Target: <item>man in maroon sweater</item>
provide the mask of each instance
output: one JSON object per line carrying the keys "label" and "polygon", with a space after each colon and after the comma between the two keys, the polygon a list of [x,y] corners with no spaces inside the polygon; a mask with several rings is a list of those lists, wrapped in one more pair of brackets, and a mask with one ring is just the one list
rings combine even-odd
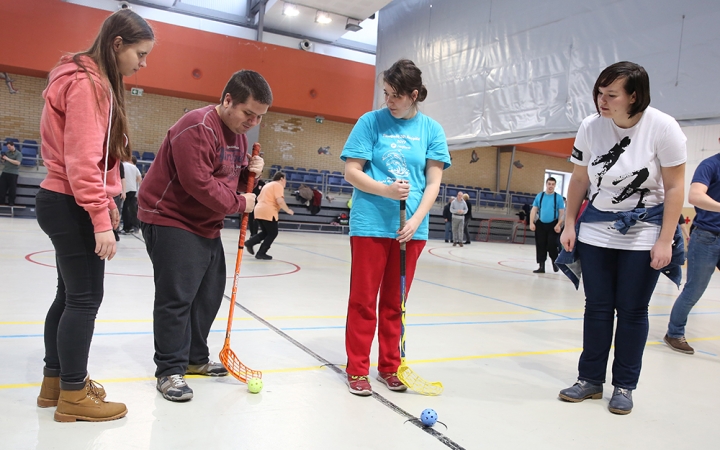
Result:
{"label": "man in maroon sweater", "polygon": [[252,211],[255,204],[255,194],[237,194],[245,191],[249,173],[261,174],[265,162],[259,156],[249,159],[246,132],[260,123],[272,102],[272,93],[265,79],[256,72],[244,70],[233,74],[223,91],[220,103],[188,112],[169,130],[138,192],[138,217],[148,253],[153,264],[155,285],[154,333],[157,388],[168,401],[184,401],[192,399],[193,392],[184,380],[185,373],[224,377],[228,372],[221,364],[210,361],[207,337],[221,304],[226,282],[226,264],[220,235],[225,215]]}

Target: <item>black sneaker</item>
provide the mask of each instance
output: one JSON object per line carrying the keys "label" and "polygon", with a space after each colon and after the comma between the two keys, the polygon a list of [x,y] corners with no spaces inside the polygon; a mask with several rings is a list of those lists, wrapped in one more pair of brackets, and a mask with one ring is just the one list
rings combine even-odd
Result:
{"label": "black sneaker", "polygon": [[258,254],[254,257],[257,259],[264,260],[272,260],[273,258],[272,256],[265,254]]}
{"label": "black sneaker", "polygon": [[254,255],[255,255],[255,252],[253,248],[254,246],[246,243],[245,247],[249,253],[249,254]]}
{"label": "black sneaker", "polygon": [[187,384],[184,379],[183,375],[176,374],[157,378],[157,382],[156,387],[159,392],[161,392],[164,398],[171,401],[187,401],[193,398],[193,391]]}
{"label": "black sneaker", "polygon": [[534,270],[533,273],[545,273],[545,268],[544,264],[541,264],[538,269]]}

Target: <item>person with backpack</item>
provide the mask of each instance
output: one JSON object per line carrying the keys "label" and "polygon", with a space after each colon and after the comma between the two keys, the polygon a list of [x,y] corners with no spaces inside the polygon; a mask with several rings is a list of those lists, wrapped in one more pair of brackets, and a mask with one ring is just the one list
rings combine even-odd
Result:
{"label": "person with backpack", "polygon": [[558,237],[563,227],[565,204],[562,195],[555,193],[556,179],[552,177],[548,177],[546,181],[546,190],[538,194],[535,199],[530,214],[530,229],[535,232],[536,254],[536,260],[539,266],[533,273],[545,273],[545,262],[549,253],[555,273],[560,269],[554,264],[559,252],[558,245]]}

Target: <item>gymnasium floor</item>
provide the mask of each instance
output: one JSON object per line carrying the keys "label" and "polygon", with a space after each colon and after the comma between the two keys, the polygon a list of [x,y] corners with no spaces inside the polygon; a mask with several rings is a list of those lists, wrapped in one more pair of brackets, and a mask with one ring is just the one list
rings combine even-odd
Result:
{"label": "gymnasium floor", "polygon": [[[410,366],[424,378],[443,381],[446,390],[439,398],[391,392],[375,381],[376,395],[363,399],[349,394],[342,376],[324,364],[344,365],[344,328],[349,279],[349,246],[347,236],[282,232],[270,252],[276,259],[265,263],[245,254],[238,302],[255,316],[237,307],[231,346],[247,366],[264,371],[264,390],[255,396],[233,378],[188,378],[196,396],[190,402],[178,404],[164,400],[155,389],[152,326],[153,287],[151,266],[140,239],[123,235],[116,258],[107,264],[104,305],[100,308],[90,359],[90,376],[106,386],[109,400],[125,401],[129,410],[127,417],[113,422],[64,424],[53,422],[54,410],[35,407],[43,366],[43,320],[56,286],[52,245],[33,220],[0,218],[0,350],[4,363],[0,369],[0,449],[358,449],[481,449],[717,448],[720,434],[716,416],[720,393],[717,375],[720,362],[720,278],[715,277],[690,319],[688,337],[697,352],[692,356],[675,353],[661,343],[671,306],[679,291],[662,276],[651,303],[650,331],[639,388],[634,392],[635,408],[629,416],[615,416],[606,409],[612,386],[606,385],[605,398],[571,405],[557,400],[557,391],[574,383],[581,344],[583,296],[560,274],[535,275],[533,246],[476,242],[462,248],[431,240],[422,254],[408,303],[407,352]],[[214,359],[222,346],[229,302],[226,298],[209,338]],[[417,417],[424,408],[435,408],[443,424],[426,431],[407,420],[406,412]],[[223,231],[230,277],[234,264],[238,229]],[[229,277],[226,292],[229,297],[233,281]]]}

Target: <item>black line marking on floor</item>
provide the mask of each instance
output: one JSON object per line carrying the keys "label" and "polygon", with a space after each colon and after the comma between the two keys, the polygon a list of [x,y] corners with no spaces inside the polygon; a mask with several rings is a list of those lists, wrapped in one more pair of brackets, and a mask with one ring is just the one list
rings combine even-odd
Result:
{"label": "black line marking on floor", "polygon": [[[339,375],[346,376],[345,372],[334,364],[327,360],[310,349],[284,332],[236,301],[235,305],[252,317],[300,349],[325,365]],[[421,422],[417,420],[412,420],[409,422],[432,436],[449,448],[455,450],[465,450],[464,448],[442,433],[428,427],[423,426]],[[415,419],[417,418],[373,390],[372,397],[379,402],[393,411],[407,419]],[[144,243],[144,239],[137,233],[132,236]],[[231,296],[223,295],[226,299],[231,300]]]}
{"label": "black line marking on floor", "polygon": [[[345,372],[334,364],[330,362],[287,334],[267,321],[236,301],[235,305],[252,317],[300,349],[325,365],[339,375],[346,376]],[[416,420],[412,420],[409,422],[434,437],[449,448],[456,450],[465,450],[464,448],[442,433],[432,428],[426,427]],[[373,390],[372,397],[398,414],[408,419],[415,419],[417,418]],[[224,297],[229,300],[232,298],[224,294]]]}

